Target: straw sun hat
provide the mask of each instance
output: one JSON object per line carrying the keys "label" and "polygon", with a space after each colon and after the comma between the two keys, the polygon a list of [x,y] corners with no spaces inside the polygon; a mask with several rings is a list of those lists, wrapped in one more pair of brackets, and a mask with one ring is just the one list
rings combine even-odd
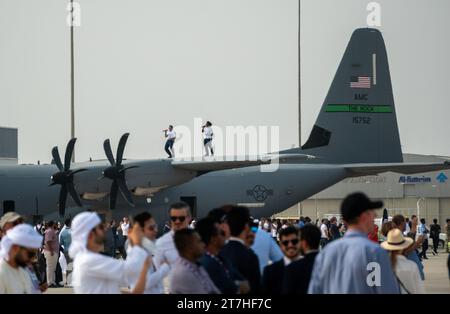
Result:
{"label": "straw sun hat", "polygon": [[414,241],[412,239],[408,237],[404,237],[402,233],[399,229],[393,229],[388,232],[387,237],[387,241],[385,241],[381,243],[381,247],[385,249],[386,250],[391,251],[402,250],[407,248],[412,245]]}

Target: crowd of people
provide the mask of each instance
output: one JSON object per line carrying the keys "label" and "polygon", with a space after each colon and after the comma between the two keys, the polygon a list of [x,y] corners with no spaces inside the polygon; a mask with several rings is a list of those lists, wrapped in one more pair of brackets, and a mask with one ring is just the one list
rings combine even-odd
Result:
{"label": "crowd of people", "polygon": [[[216,294],[259,294],[388,293],[425,293],[422,259],[427,259],[428,238],[433,239],[433,253],[438,254],[437,240],[442,229],[435,219],[429,228],[423,218],[396,215],[390,220],[385,219],[378,231],[375,223],[376,211],[382,207],[382,202],[373,202],[363,193],[354,193],[346,197],[341,205],[341,217],[312,222],[308,216],[296,220],[254,219],[246,207],[228,205],[211,210],[206,217],[194,222],[189,206],[182,202],[172,204],[169,209],[170,221],[165,224],[163,235],[159,237],[158,224],[149,212],[143,212],[119,222],[103,222],[95,212],[83,212],[62,224],[51,221],[33,226],[27,224],[21,216],[13,212],[6,213],[0,220],[0,293],[42,293],[49,287],[72,286],[75,293]],[[444,228],[450,239],[450,219]]]}

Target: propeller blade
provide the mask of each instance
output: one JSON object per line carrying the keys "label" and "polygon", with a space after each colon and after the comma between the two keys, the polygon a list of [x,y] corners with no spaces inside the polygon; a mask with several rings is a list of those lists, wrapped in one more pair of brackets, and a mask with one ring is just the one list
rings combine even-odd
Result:
{"label": "propeller blade", "polygon": [[76,140],[76,138],[73,138],[68,142],[65,153],[64,166],[64,170],[67,171],[70,169],[71,158],[72,158],[73,153]]}
{"label": "propeller blade", "polygon": [[133,200],[132,195],[131,193],[126,185],[125,180],[121,178],[119,178],[116,180],[119,187],[119,189],[122,195],[128,203],[130,205],[133,207],[135,206]]}
{"label": "propeller blade", "polygon": [[59,170],[62,171],[64,170],[59,153],[58,148],[56,145],[52,150],[52,156],[55,163]]}
{"label": "propeller blade", "polygon": [[111,147],[109,139],[106,139],[103,145],[105,153],[111,165],[112,166],[116,166],[116,163],[113,156]]}
{"label": "propeller blade", "polygon": [[120,139],[119,144],[119,146],[118,144],[116,159],[117,165],[121,165],[123,157],[123,155],[125,147],[129,133],[125,133],[125,135],[124,133]]}
{"label": "propeller blade", "polygon": [[81,168],[83,169],[78,169],[74,171],[72,171],[72,175],[74,175],[74,174],[88,170],[89,169],[87,169]]}
{"label": "propeller blade", "polygon": [[117,181],[113,181],[111,185],[110,196],[110,208],[111,210],[115,209],[117,197],[118,190],[118,186],[116,182]]}
{"label": "propeller blade", "polygon": [[135,168],[137,168],[140,166],[127,166],[129,167],[125,167],[118,172],[121,173],[122,173],[126,171],[127,170]]}
{"label": "propeller blade", "polygon": [[82,204],[78,194],[77,193],[72,182],[66,184],[66,187],[69,193],[76,204],[80,207],[82,207]]}
{"label": "propeller blade", "polygon": [[62,185],[60,190],[59,201],[59,212],[60,216],[64,216],[65,212],[65,207],[68,193],[65,185]]}

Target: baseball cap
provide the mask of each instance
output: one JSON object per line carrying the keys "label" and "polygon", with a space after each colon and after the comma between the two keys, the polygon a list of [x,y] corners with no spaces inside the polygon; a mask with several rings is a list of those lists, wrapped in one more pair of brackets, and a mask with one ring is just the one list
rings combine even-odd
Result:
{"label": "baseball cap", "polygon": [[357,217],[362,213],[368,210],[375,209],[379,209],[384,206],[382,201],[371,201],[364,193],[360,192],[356,192],[349,195],[344,199],[341,205],[341,212],[343,219],[348,221],[350,219]]}
{"label": "baseball cap", "polygon": [[7,212],[1,217],[0,222],[0,228],[3,229],[5,224],[8,223],[12,223],[19,219],[23,219],[23,217],[18,214],[14,212]]}

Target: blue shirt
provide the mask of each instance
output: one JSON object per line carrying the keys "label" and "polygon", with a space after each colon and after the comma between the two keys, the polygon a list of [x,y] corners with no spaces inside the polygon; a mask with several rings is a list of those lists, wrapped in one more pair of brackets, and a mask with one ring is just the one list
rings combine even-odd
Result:
{"label": "blue shirt", "polygon": [[[369,240],[366,234],[353,230],[348,230],[344,237],[329,243],[317,256],[314,265],[311,279],[307,293],[318,294],[342,294],[346,293],[355,294],[397,294],[400,292],[398,284],[394,274],[388,253],[377,244]],[[379,286],[368,283],[368,278],[372,279],[374,274],[379,274]],[[367,267],[370,262],[378,263],[378,268]]]}
{"label": "blue shirt", "polygon": [[424,280],[425,280],[424,272],[423,270],[424,268],[422,263],[419,258],[417,253],[416,250],[412,250],[406,257],[407,259],[412,261],[416,263],[418,267],[421,279]]}
{"label": "blue shirt", "polygon": [[270,235],[270,234],[262,230],[257,230],[254,243],[251,248],[257,256],[259,261],[260,270],[262,274],[264,267],[268,265],[270,261],[274,262],[279,260],[283,258],[283,254],[280,248],[273,238]]}
{"label": "blue shirt", "polygon": [[418,234],[421,235],[426,235],[426,232],[427,230],[425,225],[421,223],[420,225],[419,223],[418,230]]}
{"label": "blue shirt", "polygon": [[61,231],[61,232],[59,236],[60,245],[64,247],[64,252],[68,252],[71,242],[71,229],[66,227]]}

